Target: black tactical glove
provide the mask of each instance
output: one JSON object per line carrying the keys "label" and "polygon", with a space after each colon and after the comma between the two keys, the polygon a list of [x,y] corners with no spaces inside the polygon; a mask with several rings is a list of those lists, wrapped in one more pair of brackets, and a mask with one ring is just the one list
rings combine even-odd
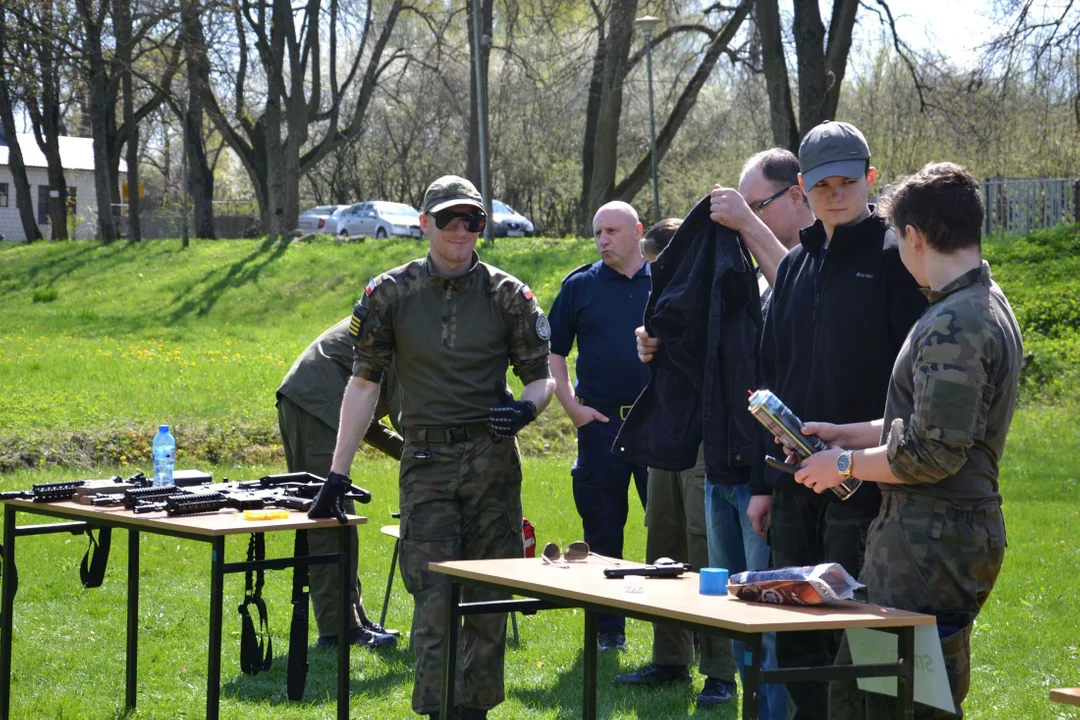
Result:
{"label": "black tactical glove", "polygon": [[513,439],[518,432],[537,417],[537,408],[531,401],[516,401],[511,394],[507,391],[504,405],[490,408],[489,424],[493,436],[498,439]]}
{"label": "black tactical glove", "polygon": [[317,493],[307,514],[310,519],[321,519],[335,517],[342,525],[348,521],[344,508],[344,501],[345,495],[352,487],[350,477],[331,471],[327,476],[322,488]]}

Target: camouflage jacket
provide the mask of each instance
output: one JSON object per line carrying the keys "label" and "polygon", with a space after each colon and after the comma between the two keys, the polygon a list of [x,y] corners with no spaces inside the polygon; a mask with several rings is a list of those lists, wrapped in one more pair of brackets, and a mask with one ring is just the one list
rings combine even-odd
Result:
{"label": "camouflage jacket", "polygon": [[[887,447],[890,466],[894,475],[906,484],[904,489],[937,497],[963,506],[1001,500],[998,487],[999,463],[1016,402],[1022,347],[1020,330],[1009,303],[997,284],[992,281],[988,264],[983,264],[954,280],[939,291],[924,290],[932,304],[912,328],[896,360],[888,392],[882,441]],[[883,491],[895,490],[900,486],[881,485]]]}
{"label": "camouflage jacket", "polygon": [[[349,380],[353,357],[353,350],[348,330],[352,318],[345,318],[321,334],[296,360],[278,388],[277,393],[288,398],[306,412],[314,416],[334,430],[338,430],[340,410],[346,385]],[[378,421],[388,416],[391,423],[397,429],[398,414],[397,385],[393,373],[388,373],[383,380],[373,419],[363,440],[391,457],[400,458],[402,445],[401,437]]]}
{"label": "camouflage jacket", "polygon": [[529,287],[503,271],[479,261],[474,252],[473,266],[466,275],[450,279],[434,274],[429,257],[417,260],[378,276],[369,283],[362,298],[355,305],[349,331],[355,351],[353,375],[377,382],[392,365],[396,370],[401,392],[401,426],[406,427],[456,426],[487,421],[491,407],[505,402],[506,374],[509,365],[524,384],[550,377],[548,356],[550,332],[548,323]]}

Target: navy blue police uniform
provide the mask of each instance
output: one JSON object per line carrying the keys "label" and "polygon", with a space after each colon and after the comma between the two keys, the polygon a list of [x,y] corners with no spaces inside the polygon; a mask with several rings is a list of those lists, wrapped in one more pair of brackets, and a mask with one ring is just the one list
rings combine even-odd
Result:
{"label": "navy blue police uniform", "polygon": [[[612,455],[611,448],[634,401],[649,381],[648,367],[637,358],[634,330],[641,325],[651,286],[649,266],[645,263],[631,278],[598,261],[577,268],[566,276],[549,313],[551,353],[567,357],[576,341],[578,350],[575,391],[579,403],[594,408],[610,419],[608,423],[593,421],[577,429],[578,455],[571,470],[575,503],[583,522],[584,539],[595,553],[622,558],[624,528],[629,509],[629,483],[632,476],[643,507],[646,502],[647,467]],[[625,623],[622,617],[600,615],[598,626],[599,633],[622,633]]]}

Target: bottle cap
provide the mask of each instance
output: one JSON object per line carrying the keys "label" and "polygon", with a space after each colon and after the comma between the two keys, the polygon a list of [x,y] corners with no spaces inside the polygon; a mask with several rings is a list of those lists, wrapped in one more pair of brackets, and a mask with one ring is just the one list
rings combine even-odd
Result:
{"label": "bottle cap", "polygon": [[162,433],[168,433],[170,430],[170,426],[166,424],[163,424],[159,425],[159,432]]}

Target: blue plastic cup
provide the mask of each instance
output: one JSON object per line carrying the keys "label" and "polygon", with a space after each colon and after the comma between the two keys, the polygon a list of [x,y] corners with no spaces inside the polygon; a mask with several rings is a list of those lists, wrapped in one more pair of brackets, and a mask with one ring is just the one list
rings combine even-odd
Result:
{"label": "blue plastic cup", "polygon": [[726,588],[729,576],[729,571],[725,568],[702,568],[700,571],[700,578],[699,593],[705,595],[725,595],[727,591]]}

